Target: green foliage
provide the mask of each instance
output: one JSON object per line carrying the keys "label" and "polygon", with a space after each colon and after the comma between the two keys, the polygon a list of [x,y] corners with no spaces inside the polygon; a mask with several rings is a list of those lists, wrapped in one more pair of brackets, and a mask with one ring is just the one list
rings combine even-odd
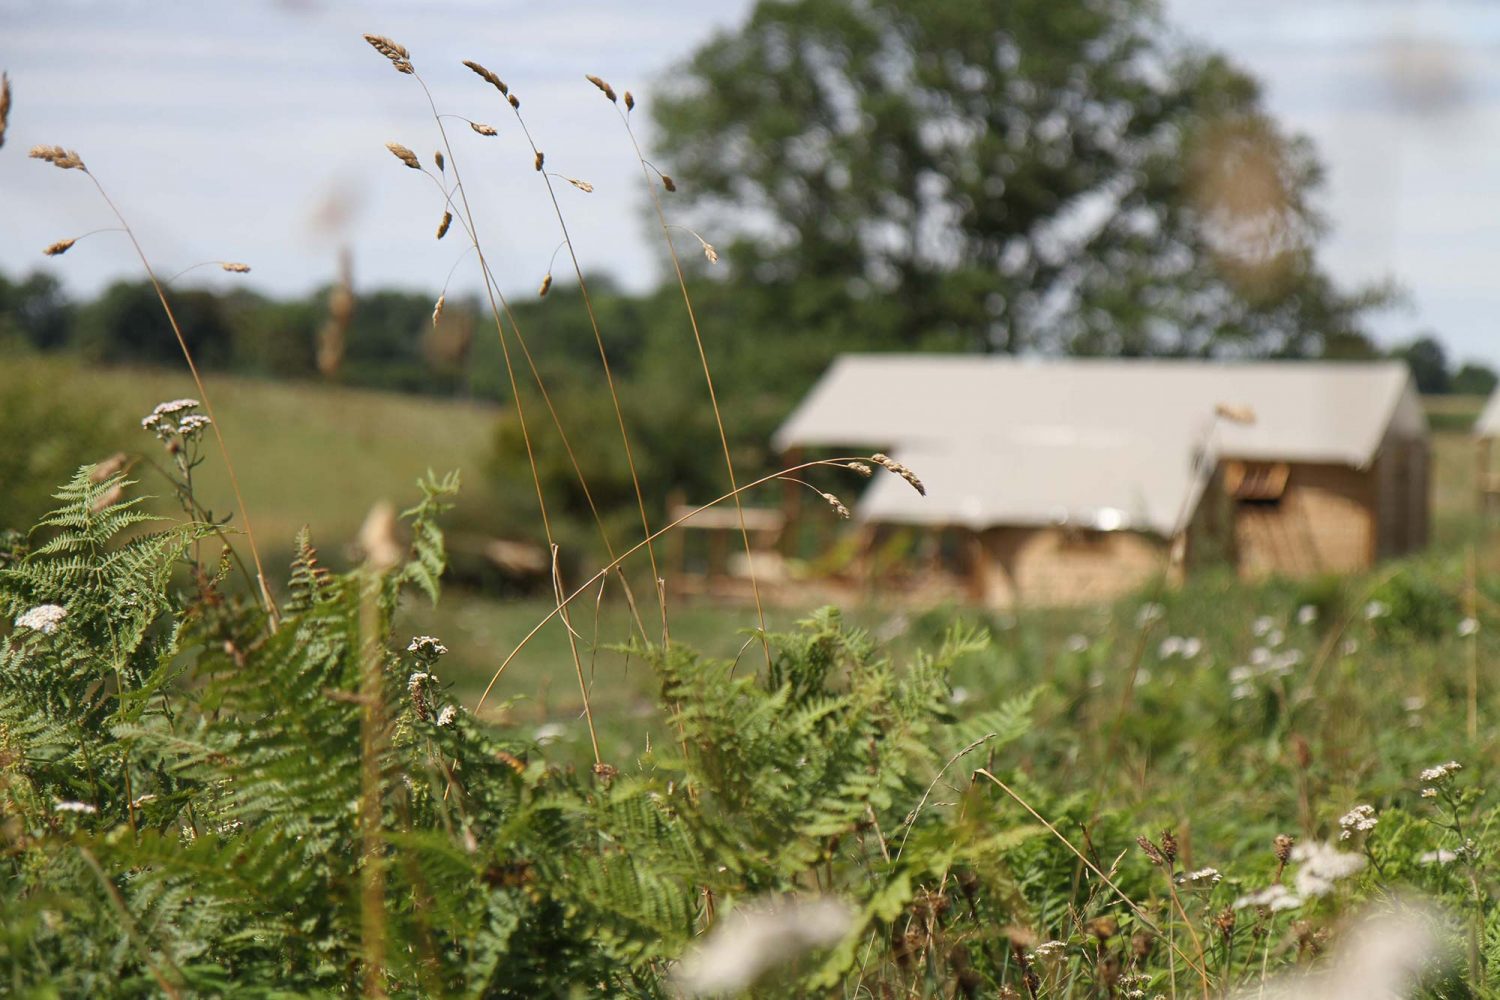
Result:
{"label": "green foliage", "polygon": [[115,419],[111,411],[100,411],[92,400],[64,385],[52,384],[53,370],[43,370],[25,356],[12,356],[3,361],[13,374],[0,394],[0,427],[4,428],[0,446],[0,529],[23,529],[46,511],[52,487],[84,462],[101,459]]}
{"label": "green foliage", "polygon": [[[730,255],[741,296],[821,301],[816,311],[833,327],[842,315],[866,323],[891,345],[931,345],[1010,351],[1048,349],[1093,354],[1317,353],[1323,340],[1356,331],[1358,316],[1381,296],[1337,291],[1314,258],[1322,223],[1308,201],[1322,177],[1307,142],[1288,136],[1264,113],[1256,82],[1218,55],[1182,47],[1163,25],[1156,3],[1037,0],[997,4],[981,0],[917,5],[889,0],[764,0],[739,28],[719,34],[691,57],[651,106],[680,190],[714,220],[714,232],[734,226],[741,236]],[[1109,207],[1106,221],[1063,239],[1058,236],[1084,205]]]}

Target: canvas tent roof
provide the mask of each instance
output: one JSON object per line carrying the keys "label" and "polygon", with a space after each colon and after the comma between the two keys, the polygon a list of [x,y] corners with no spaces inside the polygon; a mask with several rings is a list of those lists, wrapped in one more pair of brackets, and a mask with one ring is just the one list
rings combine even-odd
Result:
{"label": "canvas tent roof", "polygon": [[1475,424],[1473,430],[1477,436],[1493,438],[1500,437],[1500,388],[1497,388],[1491,395]]}
{"label": "canvas tent roof", "polygon": [[[1413,436],[1425,433],[1425,421],[1406,367],[1399,362],[1230,364],[1189,361],[1049,361],[952,355],[849,355],[839,359],[774,436],[777,448],[809,446],[885,448],[929,482],[929,496],[924,499],[888,476],[875,483],[856,509],[865,520],[970,526],[1066,523],[1102,528],[1131,528],[1169,535],[1192,508],[1202,487],[1200,455],[1271,461],[1325,462],[1361,467],[1371,464],[1389,430]],[[1248,426],[1214,418],[1220,403],[1253,410],[1256,420]]]}

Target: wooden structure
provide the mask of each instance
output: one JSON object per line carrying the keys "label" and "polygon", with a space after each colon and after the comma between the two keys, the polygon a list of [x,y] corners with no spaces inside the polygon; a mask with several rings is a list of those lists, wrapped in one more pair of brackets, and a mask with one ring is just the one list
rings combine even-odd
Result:
{"label": "wooden structure", "polygon": [[[779,449],[885,450],[917,472],[929,487],[924,499],[895,476],[879,476],[853,511],[877,542],[900,531],[937,533],[962,540],[949,546],[945,585],[995,607],[1106,601],[1165,574],[1178,581],[1200,564],[1226,561],[1247,577],[1353,571],[1426,544],[1429,515],[1429,459],[1426,420],[1404,364],[1263,363],[1228,364],[1188,361],[1041,361],[950,355],[850,355],[839,360],[776,434]],[[798,510],[792,506],[785,534],[795,534]]]}

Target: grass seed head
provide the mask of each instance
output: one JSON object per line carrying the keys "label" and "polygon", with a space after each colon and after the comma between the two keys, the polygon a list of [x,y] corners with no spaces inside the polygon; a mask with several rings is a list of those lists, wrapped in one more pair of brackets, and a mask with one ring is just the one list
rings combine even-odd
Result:
{"label": "grass seed head", "polygon": [[0,72],[0,147],[3,147],[11,104],[11,91],[7,75]]}
{"label": "grass seed head", "polygon": [[925,486],[917,476],[907,467],[903,464],[882,453],[876,453],[871,456],[871,461],[906,480],[920,495],[925,496],[926,492]]}
{"label": "grass seed head", "polygon": [[535,170],[539,172],[542,171],[545,160],[545,155],[542,151],[538,150],[535,154],[534,164]]}
{"label": "grass seed head", "polygon": [[1144,836],[1138,836],[1136,842],[1148,859],[1153,865],[1162,866],[1167,862],[1162,853],[1157,846]]}
{"label": "grass seed head", "polygon": [[586,75],[586,79],[593,84],[613,103],[617,100],[616,94],[611,86],[606,81],[595,75]]}
{"label": "grass seed head", "polygon": [[227,272],[234,273],[249,273],[252,267],[246,263],[225,261],[220,263],[221,269]]}
{"label": "grass seed head", "polygon": [[846,467],[865,478],[869,478],[873,476],[873,470],[871,466],[862,462],[847,462]]}
{"label": "grass seed head", "polygon": [[623,98],[627,111],[633,110],[635,103],[634,97],[631,92],[627,90],[624,93]]}
{"label": "grass seed head", "polygon": [[820,496],[825,500],[838,516],[847,519],[850,517],[850,513],[843,503],[835,495],[828,493],[820,492]]}
{"label": "grass seed head", "polygon": [[565,178],[571,185],[585,193],[592,193],[594,189],[593,185],[589,182],[569,177]]}
{"label": "grass seed head", "polygon": [[436,232],[436,238],[440,240],[444,237],[449,229],[453,217],[451,212],[445,211]]}
{"label": "grass seed head", "polygon": [[382,55],[386,57],[399,72],[410,75],[414,73],[409,53],[405,48],[387,37],[365,33],[364,39]]}
{"label": "grass seed head", "polygon": [[544,277],[539,288],[539,297],[545,297],[549,292],[552,282],[552,275],[550,270]]}
{"label": "grass seed head", "polygon": [[440,173],[445,171],[445,161],[444,154],[440,151],[435,151],[433,158],[435,164]]}
{"label": "grass seed head", "polygon": [[440,294],[435,304],[432,314],[432,323],[434,328],[438,327],[445,305],[445,294]]}
{"label": "grass seed head", "polygon": [[48,162],[61,169],[85,169],[83,162],[76,152],[54,145],[35,145],[29,151],[29,157],[38,159]]}
{"label": "grass seed head", "polygon": [[1168,829],[1162,831],[1160,842],[1160,849],[1163,856],[1169,864],[1175,863],[1178,852],[1178,843],[1173,830]]}
{"label": "grass seed head", "polygon": [[471,122],[471,129],[479,135],[490,137],[497,135],[497,130],[493,127],[483,123]]}
{"label": "grass seed head", "polygon": [[508,94],[507,97],[508,101],[514,110],[519,110],[520,104],[519,99],[513,94]]}
{"label": "grass seed head", "polygon": [[470,60],[464,60],[462,64],[496,88],[503,95],[509,95],[508,87],[498,76],[477,62]]}
{"label": "grass seed head", "polygon": [[408,148],[398,143],[390,142],[385,145],[388,150],[409,168],[418,170],[422,169],[420,161],[414,152]]}
{"label": "grass seed head", "polygon": [[1280,864],[1284,865],[1289,861],[1294,843],[1294,838],[1286,834],[1278,834],[1274,840],[1274,854]]}
{"label": "grass seed head", "polygon": [[45,248],[43,253],[48,256],[57,256],[66,252],[76,243],[76,239],[66,239],[54,243]]}
{"label": "grass seed head", "polygon": [[660,176],[663,186],[668,193],[675,193],[677,189],[675,182],[670,176],[663,173]]}

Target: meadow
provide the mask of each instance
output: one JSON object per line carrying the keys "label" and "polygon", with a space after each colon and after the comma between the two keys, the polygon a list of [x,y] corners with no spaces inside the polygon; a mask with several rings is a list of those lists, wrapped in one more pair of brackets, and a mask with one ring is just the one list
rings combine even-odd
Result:
{"label": "meadow", "polygon": [[[1489,996],[1500,990],[1500,803],[1484,787],[1500,761],[1493,733],[1500,552],[1474,510],[1464,417],[1478,401],[1446,401],[1438,415],[1436,541],[1429,551],[1354,577],[1254,582],[1208,572],[1095,608],[998,612],[888,600],[844,609],[673,604],[639,583],[644,552],[619,550],[595,576],[552,577],[553,597],[482,593],[451,572],[472,532],[509,533],[485,515],[533,487],[487,469],[500,409],[342,388],[18,358],[0,373],[0,391],[69,393],[95,432],[32,530],[0,535],[0,975],[14,996],[793,996],[868,997]],[[433,164],[393,142],[391,170],[436,171],[448,226],[471,241],[489,292],[494,288],[446,135]],[[735,469],[687,279],[676,269],[720,453],[698,456],[738,485],[767,470]],[[626,420],[610,380],[591,401],[618,424],[617,479],[638,479]],[[367,34],[387,85],[422,81],[401,44]],[[520,114],[520,101],[493,71],[464,63],[495,108]],[[662,196],[677,184],[640,155],[642,173],[675,262]],[[920,476],[879,455],[841,460],[839,474]],[[590,76],[629,134],[634,97]],[[37,145],[34,160],[88,174],[77,152]],[[632,611],[612,570],[628,564],[638,600]],[[193,356],[172,312],[163,311],[191,369]],[[248,510],[260,542],[224,531],[242,525]],[[645,511],[638,481],[619,506]]]}

